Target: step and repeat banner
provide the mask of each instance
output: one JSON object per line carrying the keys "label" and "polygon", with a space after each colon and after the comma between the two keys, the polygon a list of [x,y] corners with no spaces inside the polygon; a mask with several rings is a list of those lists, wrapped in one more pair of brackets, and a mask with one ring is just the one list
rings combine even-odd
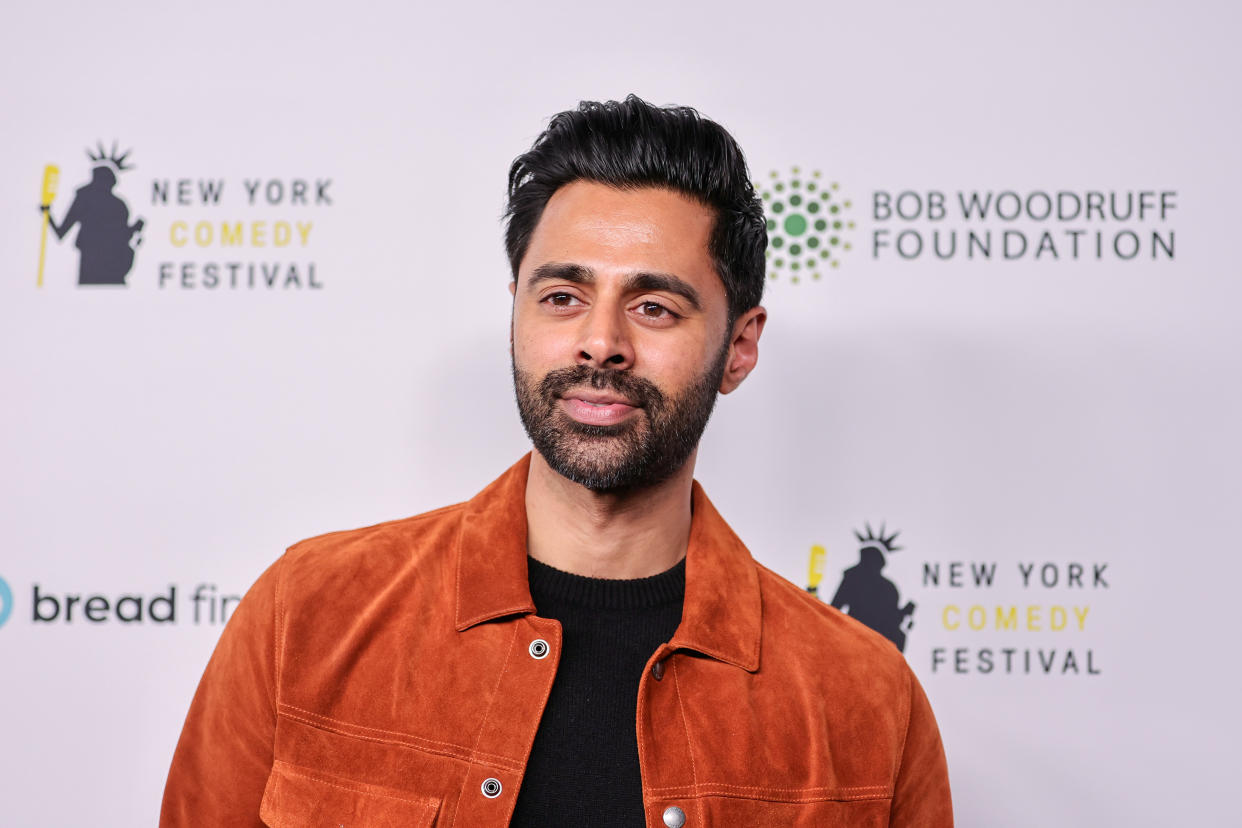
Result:
{"label": "step and repeat banner", "polygon": [[769,218],[768,322],[755,375],[719,405],[700,452],[698,479],[759,560],[891,638],[925,685],[942,727],[960,826],[1227,825],[1241,733],[1236,635],[1242,528],[1242,293],[1236,205],[1242,181],[1237,6],[1225,3],[877,4],[632,4],[599,7],[543,2],[489,6],[307,3],[283,9],[229,2],[199,9],[165,4],[25,6],[8,10],[0,39],[3,169],[0,173],[0,509],[0,825],[152,825],[189,698],[224,624],[255,577],[296,539],[415,513],[468,498],[528,449],[514,406],[508,355],[509,298],[500,224],[507,167],[559,109],[634,92],[654,102],[691,104],[729,128],[743,145]]}

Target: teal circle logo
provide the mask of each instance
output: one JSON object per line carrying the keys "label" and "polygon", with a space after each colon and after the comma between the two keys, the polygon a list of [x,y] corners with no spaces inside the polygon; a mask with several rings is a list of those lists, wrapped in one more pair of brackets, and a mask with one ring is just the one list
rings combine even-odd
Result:
{"label": "teal circle logo", "polygon": [[783,279],[795,285],[804,279],[818,280],[827,269],[839,267],[844,253],[852,248],[850,241],[856,223],[849,217],[853,202],[841,195],[838,183],[825,180],[818,169],[805,174],[800,167],[793,166],[787,176],[773,170],[768,180],[753,183],[762,200],[767,216],[768,248],[766,252],[768,279]]}
{"label": "teal circle logo", "polygon": [[2,578],[0,578],[0,626],[4,625],[11,614],[13,603],[12,592],[7,582]]}

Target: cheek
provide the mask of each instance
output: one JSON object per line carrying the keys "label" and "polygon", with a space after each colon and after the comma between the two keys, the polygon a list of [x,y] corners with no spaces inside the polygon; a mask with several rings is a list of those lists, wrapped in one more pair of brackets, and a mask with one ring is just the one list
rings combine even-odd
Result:
{"label": "cheek", "polygon": [[515,314],[513,326],[513,354],[516,365],[524,370],[542,372],[548,368],[562,367],[572,360],[572,340],[565,326],[541,325],[537,319],[526,317],[520,312]]}
{"label": "cheek", "polygon": [[716,356],[716,349],[708,349],[703,341],[697,338],[653,337],[651,343],[636,343],[637,360],[636,373],[654,382],[665,392],[674,395],[680,394],[690,385],[698,380]]}

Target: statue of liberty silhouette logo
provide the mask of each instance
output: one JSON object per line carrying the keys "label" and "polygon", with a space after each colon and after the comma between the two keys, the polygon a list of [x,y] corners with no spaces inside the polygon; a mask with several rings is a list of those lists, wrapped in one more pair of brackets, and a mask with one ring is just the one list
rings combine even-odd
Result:
{"label": "statue of liberty silhouette logo", "polygon": [[[904,651],[907,635],[912,627],[915,604],[909,600],[902,606],[897,586],[883,574],[888,555],[902,548],[894,544],[900,532],[886,535],[886,526],[882,524],[879,532],[875,533],[868,522],[865,534],[856,530],[854,534],[859,544],[859,562],[844,570],[841,581],[831,600],[831,605],[854,618],[892,641],[900,651]],[[812,546],[809,570],[808,591],[818,594],[826,551],[823,546]]]}
{"label": "statue of liberty silhouette logo", "polygon": [[79,252],[78,285],[124,285],[133,265],[136,245],[141,244],[142,218],[131,224],[128,205],[114,191],[120,173],[133,167],[125,163],[131,151],[118,154],[116,142],[108,153],[100,142],[95,153],[87,149],[87,156],[92,164],[90,181],[77,189],[71,203],[60,222],[53,217],[52,208],[59,180],[59,168],[53,165],[45,167],[41,208],[44,219],[39,261],[38,284],[42,286],[48,227],[60,241],[76,226],[77,230],[75,244]]}

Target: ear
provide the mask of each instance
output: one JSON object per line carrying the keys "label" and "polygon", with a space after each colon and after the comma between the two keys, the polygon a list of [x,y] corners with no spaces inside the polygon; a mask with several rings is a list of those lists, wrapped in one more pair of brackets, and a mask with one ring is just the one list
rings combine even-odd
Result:
{"label": "ear", "polygon": [[727,394],[735,390],[756,366],[758,357],[758,342],[766,322],[766,310],[760,305],[748,311],[736,320],[733,326],[726,364],[719,390],[723,394]]}

